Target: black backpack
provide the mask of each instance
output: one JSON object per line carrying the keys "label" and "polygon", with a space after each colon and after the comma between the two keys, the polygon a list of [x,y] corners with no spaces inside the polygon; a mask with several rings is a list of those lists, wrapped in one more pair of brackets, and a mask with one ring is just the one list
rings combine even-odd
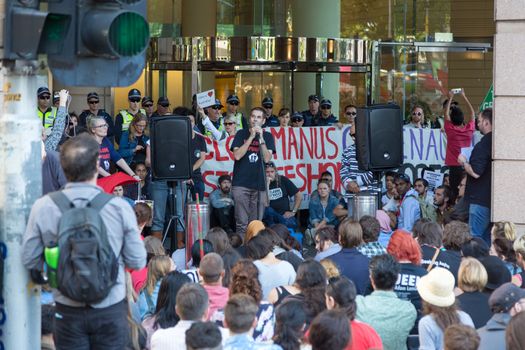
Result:
{"label": "black backpack", "polygon": [[57,287],[60,292],[67,297],[78,302],[91,303],[99,302],[108,295],[117,278],[119,265],[116,257],[109,243],[105,225],[100,214],[101,209],[114,197],[103,192],[97,194],[84,208],[77,208],[61,190],[49,195],[62,212],[58,228],[58,236],[59,258],[57,269]]}

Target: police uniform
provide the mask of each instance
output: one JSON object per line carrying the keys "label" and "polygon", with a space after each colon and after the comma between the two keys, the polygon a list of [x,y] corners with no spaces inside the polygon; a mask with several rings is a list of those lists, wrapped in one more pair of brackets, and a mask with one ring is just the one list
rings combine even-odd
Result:
{"label": "police uniform", "polygon": [[42,124],[46,129],[48,128],[52,128],[55,119],[57,115],[57,108],[53,106],[54,107],[50,107],[44,112],[42,112],[38,107],[37,110],[38,116],[42,122]]}

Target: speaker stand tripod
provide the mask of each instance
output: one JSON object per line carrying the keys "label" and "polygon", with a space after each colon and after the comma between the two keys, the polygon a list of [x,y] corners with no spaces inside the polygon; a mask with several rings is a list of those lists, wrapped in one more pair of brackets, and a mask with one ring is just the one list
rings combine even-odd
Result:
{"label": "speaker stand tripod", "polygon": [[168,181],[168,198],[170,202],[170,207],[169,212],[170,218],[163,234],[162,244],[164,245],[164,243],[170,231],[170,229],[174,224],[174,230],[171,232],[175,232],[175,234],[171,234],[170,239],[170,250],[172,254],[177,248],[177,242],[176,236],[177,228],[178,223],[182,229],[185,230],[184,224],[181,218],[177,212],[177,195],[175,189],[177,185],[177,181]]}

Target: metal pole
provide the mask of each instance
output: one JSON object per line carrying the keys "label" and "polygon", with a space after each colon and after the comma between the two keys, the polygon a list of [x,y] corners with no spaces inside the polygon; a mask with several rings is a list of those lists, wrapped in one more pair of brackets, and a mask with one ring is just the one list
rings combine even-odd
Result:
{"label": "metal pole", "polygon": [[40,348],[40,324],[41,320],[40,297],[41,288],[30,281],[28,272],[21,263],[22,241],[30,209],[34,202],[42,194],[41,171],[42,162],[41,149],[41,123],[36,115],[36,93],[37,87],[36,62],[24,61],[0,61],[0,141],[0,253],[4,260],[4,266],[0,304],[0,350],[5,349],[31,350]]}

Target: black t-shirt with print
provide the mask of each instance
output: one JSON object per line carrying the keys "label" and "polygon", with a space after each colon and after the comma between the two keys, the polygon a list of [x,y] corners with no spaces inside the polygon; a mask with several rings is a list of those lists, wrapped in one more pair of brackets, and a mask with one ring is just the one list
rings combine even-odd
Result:
{"label": "black t-shirt with print", "polygon": [[271,181],[269,188],[269,194],[270,206],[280,214],[283,215],[285,212],[290,210],[290,202],[289,197],[294,196],[298,192],[298,188],[293,184],[291,180],[283,176],[279,176],[279,186],[276,181]]}
{"label": "black t-shirt with print", "polygon": [[[439,253],[434,263],[434,267],[440,267],[444,268],[448,270],[454,275],[455,280],[455,284],[457,287],[457,282],[459,266],[461,262],[461,258],[460,253],[456,251],[448,250],[441,248]],[[421,266],[426,269],[431,262],[436,250],[436,248],[426,245],[422,245],[422,262]]]}
{"label": "black t-shirt with print", "polygon": [[418,311],[418,315],[421,310],[421,298],[417,290],[416,285],[417,281],[423,276],[427,274],[426,268],[409,263],[400,263],[400,271],[394,289],[397,295],[400,299],[410,301],[415,307]]}
{"label": "black t-shirt with print", "polygon": [[[259,138],[254,138],[244,156],[240,159],[234,162],[232,185],[260,191],[265,191],[265,174],[263,161],[259,149]],[[235,148],[240,148],[248,139],[250,135],[249,129],[242,129],[237,132],[231,145],[230,150],[233,152]],[[267,149],[274,153],[275,151],[275,143],[272,134],[268,132],[263,132],[264,142],[265,140]]]}

